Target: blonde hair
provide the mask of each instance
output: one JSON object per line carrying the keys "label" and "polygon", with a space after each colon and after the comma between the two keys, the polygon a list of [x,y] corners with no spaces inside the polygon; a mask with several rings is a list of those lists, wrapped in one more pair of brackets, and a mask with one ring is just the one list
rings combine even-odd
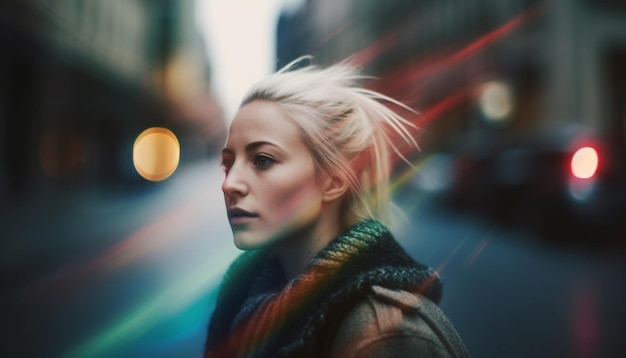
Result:
{"label": "blonde hair", "polygon": [[390,173],[390,149],[406,161],[397,139],[416,148],[417,144],[407,128],[414,125],[383,104],[393,104],[405,109],[411,110],[396,100],[377,92],[358,85],[365,77],[354,67],[344,62],[322,69],[312,64],[309,57],[303,57],[292,62],[274,74],[256,83],[244,97],[241,106],[256,100],[265,100],[278,104],[300,129],[302,139],[312,153],[320,176],[334,177],[341,176],[349,183],[348,198],[344,202],[345,212],[340,220],[345,224],[352,224],[357,221],[370,218],[389,223],[391,206],[389,177]]}

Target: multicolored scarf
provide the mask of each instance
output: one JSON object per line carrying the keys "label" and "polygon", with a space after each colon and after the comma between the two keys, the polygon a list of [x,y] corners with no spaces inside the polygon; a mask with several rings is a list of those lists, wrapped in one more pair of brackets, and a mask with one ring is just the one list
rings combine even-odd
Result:
{"label": "multicolored scarf", "polygon": [[372,285],[421,293],[436,303],[441,299],[441,285],[438,275],[430,268],[414,261],[396,241],[386,227],[373,219],[356,224],[337,237],[310,262],[305,272],[288,282],[284,278],[278,261],[269,251],[261,250],[242,254],[231,266],[220,289],[215,311],[210,322],[204,357],[293,357],[319,356],[327,348],[335,328],[341,321],[341,317],[364,296]]}

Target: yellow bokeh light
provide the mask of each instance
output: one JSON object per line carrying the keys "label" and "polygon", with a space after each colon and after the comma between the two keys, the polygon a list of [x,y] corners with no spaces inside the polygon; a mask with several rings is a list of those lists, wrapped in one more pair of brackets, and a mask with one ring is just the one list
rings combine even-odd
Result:
{"label": "yellow bokeh light", "polygon": [[160,181],[165,179],[172,175],[178,166],[180,154],[180,147],[179,142],[174,133],[165,128],[153,127],[142,132],[137,138],[134,143],[133,150],[133,160],[134,166],[138,173],[144,178],[151,181]]}
{"label": "yellow bokeh light", "polygon": [[509,117],[513,109],[513,95],[510,86],[503,82],[495,81],[491,81],[484,84],[481,88],[479,99],[480,109],[487,120],[494,122],[503,122]]}

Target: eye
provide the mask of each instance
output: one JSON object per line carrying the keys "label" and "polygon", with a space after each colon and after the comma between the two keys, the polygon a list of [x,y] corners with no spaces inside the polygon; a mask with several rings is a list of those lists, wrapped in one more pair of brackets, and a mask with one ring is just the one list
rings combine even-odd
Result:
{"label": "eye", "polygon": [[253,162],[254,166],[258,168],[259,169],[266,169],[273,165],[276,161],[276,160],[266,155],[262,154],[259,154],[254,157]]}

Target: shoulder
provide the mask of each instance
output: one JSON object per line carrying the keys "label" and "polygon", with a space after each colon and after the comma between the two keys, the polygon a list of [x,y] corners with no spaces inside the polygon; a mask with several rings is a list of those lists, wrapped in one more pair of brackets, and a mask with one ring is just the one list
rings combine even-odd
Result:
{"label": "shoulder", "polygon": [[339,327],[333,343],[331,357],[400,357],[410,355],[433,357],[468,357],[466,349],[451,323],[438,306],[424,296],[401,290],[393,290],[378,286],[372,286],[369,293],[347,313]]}

